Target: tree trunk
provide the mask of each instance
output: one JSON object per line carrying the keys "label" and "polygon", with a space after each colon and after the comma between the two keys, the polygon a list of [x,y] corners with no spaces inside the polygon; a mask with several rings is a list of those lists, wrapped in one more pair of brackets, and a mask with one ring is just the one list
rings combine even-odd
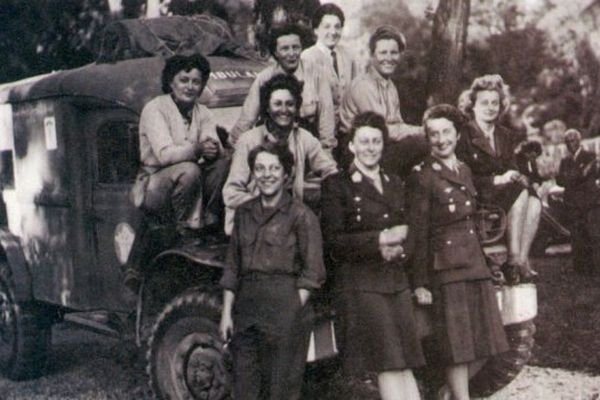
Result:
{"label": "tree trunk", "polygon": [[459,95],[463,60],[465,55],[468,23],[470,11],[470,0],[440,0],[434,19],[431,50],[430,51],[430,62],[428,74],[428,90],[429,96],[428,103],[432,105],[442,103],[456,104]]}
{"label": "tree trunk", "polygon": [[115,16],[121,14],[123,8],[122,5],[122,0],[108,0],[109,9],[111,14],[111,15]]}
{"label": "tree trunk", "polygon": [[161,1],[159,0],[147,0],[146,5],[146,17],[149,18],[155,18],[160,16],[160,7]]}

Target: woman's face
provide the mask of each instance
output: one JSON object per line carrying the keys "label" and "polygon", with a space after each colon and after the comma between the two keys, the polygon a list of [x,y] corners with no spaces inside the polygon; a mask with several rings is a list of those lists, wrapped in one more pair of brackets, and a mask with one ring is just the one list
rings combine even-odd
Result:
{"label": "woman's face", "polygon": [[298,67],[302,50],[302,45],[300,37],[295,34],[290,34],[288,35],[284,35],[277,38],[274,56],[277,61],[285,71],[291,73],[295,71]]}
{"label": "woman's face", "polygon": [[173,96],[177,102],[184,103],[191,103],[195,102],[201,93],[203,86],[202,74],[198,69],[194,68],[188,71],[179,71],[173,78],[170,84]]}
{"label": "woman's face", "polygon": [[327,14],[323,16],[319,25],[314,31],[317,37],[317,41],[329,48],[332,49],[336,46],[340,39],[343,26],[338,16],[330,14]]}
{"label": "woman's face", "polygon": [[273,123],[280,128],[287,128],[291,127],[295,120],[297,113],[297,105],[295,100],[290,91],[286,89],[277,89],[271,93],[267,112],[268,116]]}
{"label": "woman's face", "polygon": [[430,145],[432,155],[441,159],[445,159],[453,157],[459,136],[453,122],[446,118],[436,118],[434,119],[430,119],[425,122],[426,126],[427,137]]}
{"label": "woman's face", "polygon": [[359,163],[368,168],[373,168],[379,165],[381,160],[384,146],[384,141],[382,131],[376,128],[368,126],[363,126],[356,130],[353,138],[349,144],[349,149],[354,155],[354,160]]}
{"label": "woman's face", "polygon": [[476,93],[475,103],[473,107],[473,111],[476,121],[490,123],[494,122],[498,119],[500,112],[500,97],[498,92],[494,90],[483,90]]}
{"label": "woman's face", "polygon": [[284,184],[287,176],[281,163],[277,156],[267,152],[260,152],[256,157],[252,173],[257,184],[258,189],[262,196],[267,198],[275,196],[283,190]]}
{"label": "woman's face", "polygon": [[401,53],[397,40],[391,39],[381,39],[376,42],[374,50],[371,57],[371,64],[385,79],[389,78],[396,70],[400,61]]}

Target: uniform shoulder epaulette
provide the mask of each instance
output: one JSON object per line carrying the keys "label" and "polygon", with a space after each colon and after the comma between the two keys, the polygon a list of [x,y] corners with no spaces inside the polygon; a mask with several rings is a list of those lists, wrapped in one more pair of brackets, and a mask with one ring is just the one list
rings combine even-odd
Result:
{"label": "uniform shoulder epaulette", "polygon": [[421,172],[424,165],[424,162],[422,162],[418,164],[414,166],[413,166],[412,170],[415,172]]}

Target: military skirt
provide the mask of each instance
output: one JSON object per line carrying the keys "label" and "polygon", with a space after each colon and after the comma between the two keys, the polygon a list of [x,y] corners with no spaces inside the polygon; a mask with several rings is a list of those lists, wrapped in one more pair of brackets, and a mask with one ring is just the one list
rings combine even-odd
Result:
{"label": "military skirt", "polygon": [[359,374],[367,372],[380,372],[419,367],[425,363],[417,328],[410,289],[406,289],[395,293],[383,293],[354,290],[345,290],[340,293],[338,299],[339,323],[336,329],[336,335],[340,341],[340,349],[345,370],[352,374]]}
{"label": "military skirt", "polygon": [[495,290],[490,279],[446,283],[433,290],[433,323],[434,333],[441,361],[449,365],[454,364],[466,363],[507,351],[509,348],[500,313]]}

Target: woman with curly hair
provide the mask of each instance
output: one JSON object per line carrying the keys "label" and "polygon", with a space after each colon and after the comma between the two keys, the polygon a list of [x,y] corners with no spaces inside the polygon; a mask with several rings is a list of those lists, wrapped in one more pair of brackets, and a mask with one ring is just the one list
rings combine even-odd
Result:
{"label": "woman with curly hair", "polygon": [[237,142],[233,156],[229,175],[223,189],[223,197],[226,208],[226,217],[225,232],[230,235],[233,224],[233,216],[238,206],[250,199],[258,196],[258,189],[252,176],[248,163],[248,155],[254,147],[270,142],[286,144],[294,156],[295,165],[294,170],[290,177],[291,185],[291,191],[294,197],[307,202],[309,188],[318,196],[321,180],[330,175],[337,172],[337,166],[335,162],[324,150],[318,140],[308,131],[298,126],[299,113],[303,102],[302,91],[302,85],[293,75],[279,74],[271,78],[261,87],[259,95],[259,113],[265,123],[254,128],[244,133]]}
{"label": "woman with curly hair", "polygon": [[456,152],[458,157],[472,169],[474,182],[482,202],[495,204],[503,208],[508,214],[508,237],[509,257],[507,263],[511,269],[519,271],[521,280],[525,281],[533,279],[538,273],[530,267],[529,252],[539,224],[541,205],[540,199],[527,190],[529,183],[527,178],[519,172],[515,162],[515,149],[519,142],[517,135],[499,124],[500,117],[508,110],[510,102],[508,88],[500,75],[486,75],[475,79],[466,95],[461,97],[459,108],[473,119],[463,129]]}

